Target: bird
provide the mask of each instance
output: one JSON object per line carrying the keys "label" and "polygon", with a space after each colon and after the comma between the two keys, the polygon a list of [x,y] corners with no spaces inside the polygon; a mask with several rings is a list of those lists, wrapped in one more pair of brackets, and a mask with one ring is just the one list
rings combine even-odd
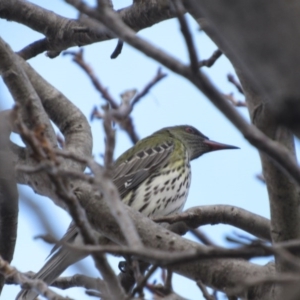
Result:
{"label": "bird", "polygon": [[[153,218],[159,216],[167,216],[182,211],[187,198],[191,182],[191,171],[190,162],[206,153],[218,150],[233,149],[240,149],[237,147],[216,142],[211,140],[194,127],[189,125],[166,127],[155,132],[151,135],[139,141],[132,147],[123,153],[115,162],[113,166],[112,179],[118,190],[121,199],[124,203],[148,217]],[[50,284],[69,266],[85,257],[87,254],[77,253],[64,247],[55,247],[49,259],[39,272],[34,277],[40,279]],[[82,239],[75,225],[72,223],[62,240],[77,243],[83,243]],[[17,297],[17,300],[32,300],[36,298],[38,294],[32,290],[22,290]]]}

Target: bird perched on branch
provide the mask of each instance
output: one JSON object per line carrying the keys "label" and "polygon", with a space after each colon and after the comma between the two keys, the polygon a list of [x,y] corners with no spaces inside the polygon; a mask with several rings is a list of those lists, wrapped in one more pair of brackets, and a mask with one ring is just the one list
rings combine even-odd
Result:
{"label": "bird perched on branch", "polygon": [[[113,181],[117,188],[123,202],[148,217],[164,216],[176,213],[182,210],[187,198],[191,181],[191,176],[190,161],[199,157],[204,154],[212,151],[228,149],[238,149],[237,147],[223,144],[212,141],[195,128],[187,125],[164,128],[141,140],[135,145],[119,157],[115,162],[113,170]],[[36,274],[35,278],[41,279],[50,284],[70,265],[87,256],[80,253],[74,255],[70,249],[61,247],[54,254],[40,271]],[[63,239],[69,242],[81,238],[75,226],[71,226]],[[23,290],[16,299],[22,300],[31,300],[37,297],[36,292]]]}

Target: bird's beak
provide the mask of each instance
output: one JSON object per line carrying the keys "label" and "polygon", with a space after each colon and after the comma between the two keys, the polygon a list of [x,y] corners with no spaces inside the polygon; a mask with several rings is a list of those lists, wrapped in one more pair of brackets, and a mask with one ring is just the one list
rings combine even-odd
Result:
{"label": "bird's beak", "polygon": [[205,140],[203,141],[208,147],[209,145],[210,151],[222,150],[229,149],[240,149],[240,148],[235,146],[229,145],[224,144],[209,140]]}

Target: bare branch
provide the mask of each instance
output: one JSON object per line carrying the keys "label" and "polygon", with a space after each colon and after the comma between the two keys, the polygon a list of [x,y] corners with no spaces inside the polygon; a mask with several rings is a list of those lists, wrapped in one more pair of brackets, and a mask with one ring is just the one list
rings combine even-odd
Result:
{"label": "bare branch", "polygon": [[42,39],[34,42],[25,47],[21,50],[17,52],[18,55],[25,60],[32,58],[46,51],[49,47],[49,41],[46,39]]}
{"label": "bare branch", "polygon": [[190,229],[190,232],[196,237],[205,245],[210,246],[218,246],[205,234],[204,233],[201,229]]}
{"label": "bare branch", "polygon": [[167,76],[167,74],[162,72],[161,68],[159,68],[154,78],[144,87],[142,91],[137,94],[136,94],[131,103],[131,105],[133,108],[135,104],[139,102],[142,97],[146,96],[154,85]]}
{"label": "bare branch", "polygon": [[187,47],[190,59],[190,65],[191,71],[195,74],[197,74],[199,70],[198,56],[197,53],[194,43],[193,38],[186,20],[186,17],[184,16],[185,10],[184,8],[181,0],[177,0],[173,2],[176,10],[178,19],[180,24],[182,34],[183,34]]}
{"label": "bare branch", "polygon": [[[94,26],[80,22],[65,18],[50,11],[26,1],[16,0],[13,2],[9,0],[2,0],[0,7],[0,17],[5,19],[23,24],[45,35],[45,39],[37,41],[19,51],[23,58],[28,59],[33,57],[47,50],[49,58],[54,58],[62,51],[75,45],[80,46],[111,39],[116,37],[102,25]],[[117,12],[125,23],[134,30],[138,31],[151,26],[157,23],[174,17],[174,11],[169,7],[169,3],[163,3],[159,0],[149,2],[139,1],[134,2],[133,5],[127,7]]]}
{"label": "bare branch", "polygon": [[247,290],[251,287],[264,284],[275,284],[273,283],[285,284],[290,285],[288,284],[299,282],[300,277],[298,276],[300,275],[296,275],[293,273],[280,273],[275,275],[259,276],[258,276],[240,283],[240,285],[238,288],[229,290],[228,289],[227,294],[234,295],[242,294],[243,292]]}
{"label": "bare branch", "polygon": [[262,173],[261,174],[257,174],[256,177],[257,179],[261,181],[261,182],[265,184],[266,182],[264,177]]}
{"label": "bare branch", "polygon": [[80,49],[80,50],[76,52],[72,51],[66,51],[62,54],[67,55],[72,55],[73,57],[73,61],[77,63],[86,73],[88,75],[97,91],[99,91],[103,98],[110,104],[112,108],[116,109],[118,106],[117,102],[115,100],[108,91],[108,89],[104,87],[94,73],[92,68],[84,61],[83,56],[83,49]]}
{"label": "bare branch", "polygon": [[119,39],[117,45],[115,49],[111,55],[110,58],[113,59],[117,58],[121,53],[123,46],[124,42],[123,41]]}
{"label": "bare branch", "polygon": [[55,148],[56,138],[48,117],[43,108],[39,97],[33,87],[27,76],[24,72],[16,54],[12,50],[1,38],[0,40],[0,70],[3,79],[15,101],[20,104],[20,108],[23,119],[29,128],[35,127],[39,124],[43,124],[44,128],[44,133],[48,138],[53,147]]}
{"label": "bare branch", "polygon": [[225,98],[231,102],[234,106],[239,107],[247,107],[247,103],[244,101],[236,100],[232,93],[230,94],[223,94],[224,98]]}
{"label": "bare branch", "polygon": [[216,49],[218,50],[215,50],[211,57],[207,59],[203,60],[201,60],[198,64],[200,68],[204,66],[208,67],[212,67],[214,64],[220,57],[223,53],[222,52],[220,49]]}
{"label": "bare branch", "polygon": [[228,81],[232,83],[237,89],[240,93],[240,94],[244,94],[244,93],[243,89],[241,85],[235,78],[232,74],[228,74],[227,77]]}
{"label": "bare branch", "polygon": [[59,288],[64,290],[67,289],[74,287],[83,287],[86,289],[92,289],[102,291],[106,289],[106,286],[104,282],[98,278],[94,278],[90,277],[80,274],[76,274],[70,277],[60,277],[55,280],[51,285],[51,286]]}
{"label": "bare branch", "polygon": [[270,233],[270,221],[267,219],[238,207],[226,205],[215,205],[211,206],[204,206],[194,207],[189,209],[182,213],[171,216],[158,217],[153,220],[156,222],[164,222],[173,223],[183,221],[189,226],[193,228],[196,228],[202,225],[213,224],[228,224],[234,226],[243,230],[256,236],[267,240],[271,240]]}
{"label": "bare branch", "polygon": [[299,249],[299,240],[295,243],[297,244],[283,243],[272,247],[261,243],[255,243],[237,248],[229,249],[221,247],[211,246],[203,246],[198,244],[195,248],[184,252],[180,251],[174,252],[175,251],[170,252],[158,250],[152,248],[147,250],[144,248],[135,248],[128,246],[96,246],[90,245],[80,246],[62,243],[67,247],[74,250],[89,254],[98,253],[108,253],[120,255],[133,255],[138,258],[161,267],[172,266],[183,263],[194,262],[198,260],[225,258],[240,258],[249,259],[255,257],[268,257],[278,253],[283,249],[287,249],[295,251]]}
{"label": "bare branch", "polygon": [[[13,156],[9,148],[10,141],[9,139],[11,131],[11,127],[9,123],[9,115],[7,116],[1,113],[0,118],[0,189],[0,221],[1,219],[0,228],[0,254],[2,258],[10,263],[13,257],[17,235],[18,213],[18,193],[14,167]],[[4,276],[0,276],[0,293],[5,281]]]}
{"label": "bare branch", "polygon": [[216,297],[215,297],[208,292],[206,287],[200,280],[196,282],[198,283],[197,284],[201,291],[203,296],[206,300],[216,300]]}
{"label": "bare branch", "polygon": [[131,294],[131,295],[133,298],[136,293],[141,293],[142,290],[147,283],[147,282],[149,279],[157,269],[158,267],[158,265],[153,265],[149,270],[145,276],[138,282],[136,286],[133,290]]}

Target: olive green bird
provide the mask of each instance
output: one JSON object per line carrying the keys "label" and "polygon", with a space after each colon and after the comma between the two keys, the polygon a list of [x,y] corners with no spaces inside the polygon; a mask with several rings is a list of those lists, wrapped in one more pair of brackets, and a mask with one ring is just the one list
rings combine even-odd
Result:
{"label": "olive green bird", "polygon": [[[191,174],[190,161],[197,158],[206,153],[217,150],[230,149],[238,149],[237,147],[223,144],[212,141],[195,128],[187,125],[164,128],[141,140],[135,145],[119,157],[115,162],[113,170],[113,181],[117,188],[123,202],[148,217],[164,216],[176,213],[182,211],[187,198],[191,181]],[[72,253],[71,250],[62,247],[57,249],[53,255],[35,277],[43,280],[50,285],[68,266],[85,257],[82,253]],[[63,239],[68,242],[83,243],[76,227],[72,223]],[[33,291],[21,291],[16,299],[29,300],[35,299],[38,295]]]}

